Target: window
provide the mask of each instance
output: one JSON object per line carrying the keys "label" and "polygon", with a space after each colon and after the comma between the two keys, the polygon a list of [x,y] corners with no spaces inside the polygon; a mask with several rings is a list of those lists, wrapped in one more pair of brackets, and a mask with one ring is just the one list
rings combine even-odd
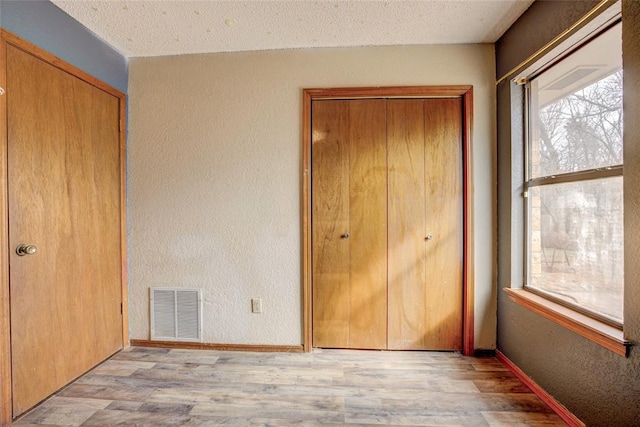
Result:
{"label": "window", "polygon": [[623,220],[622,81],[621,25],[618,23],[563,59],[527,78],[528,147],[526,152],[527,174],[525,185],[526,215],[526,289],[614,326],[621,327],[623,320]]}

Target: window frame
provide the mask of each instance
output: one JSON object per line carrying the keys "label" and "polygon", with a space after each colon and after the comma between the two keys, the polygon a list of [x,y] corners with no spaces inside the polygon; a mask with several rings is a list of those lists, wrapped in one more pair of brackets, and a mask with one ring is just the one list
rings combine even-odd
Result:
{"label": "window frame", "polygon": [[[622,332],[624,322],[580,305],[567,301],[541,289],[531,286],[531,233],[531,199],[529,195],[530,189],[554,184],[582,182],[620,176],[624,179],[624,163],[603,167],[586,169],[574,172],[567,172],[532,178],[530,159],[530,152],[532,148],[533,121],[531,120],[532,104],[531,81],[538,77],[557,64],[566,59],[617,25],[621,24],[621,16],[617,19],[603,26],[572,48],[567,50],[552,61],[546,63],[530,74],[517,80],[518,84],[523,86],[524,95],[523,116],[524,145],[523,150],[524,173],[523,192],[523,260],[523,286],[522,290],[547,300],[552,304],[574,311],[581,316],[586,316],[585,323],[589,323],[587,319],[593,319],[617,330]],[[533,297],[528,304],[540,305],[540,301]],[[516,297],[516,292],[509,292],[512,298]]]}

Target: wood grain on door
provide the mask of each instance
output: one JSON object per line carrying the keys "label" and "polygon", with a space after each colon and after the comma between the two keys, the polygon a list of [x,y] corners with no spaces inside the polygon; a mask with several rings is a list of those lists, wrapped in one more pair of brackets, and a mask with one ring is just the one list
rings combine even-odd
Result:
{"label": "wood grain on door", "polygon": [[[13,416],[17,416],[122,348],[122,308],[120,156],[120,107],[118,98],[16,47],[7,45],[7,92],[10,283]],[[34,255],[19,256],[14,250],[20,243],[33,245],[38,249]]]}
{"label": "wood grain on door", "polygon": [[319,347],[410,350],[458,350],[462,348],[463,264],[463,207],[462,160],[463,110],[461,98],[413,99],[317,100],[312,103],[312,236],[313,345]]}

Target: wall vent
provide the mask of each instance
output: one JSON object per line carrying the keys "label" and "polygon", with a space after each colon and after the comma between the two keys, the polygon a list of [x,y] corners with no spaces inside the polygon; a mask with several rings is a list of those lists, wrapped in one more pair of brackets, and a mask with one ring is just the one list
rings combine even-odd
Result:
{"label": "wall vent", "polygon": [[202,342],[202,289],[152,287],[150,289],[151,341],[179,341]]}

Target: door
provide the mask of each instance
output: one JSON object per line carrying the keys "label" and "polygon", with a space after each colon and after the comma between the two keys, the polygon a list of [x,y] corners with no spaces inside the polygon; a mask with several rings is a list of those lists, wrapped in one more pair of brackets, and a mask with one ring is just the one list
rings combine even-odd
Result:
{"label": "door", "polygon": [[[11,45],[7,45],[8,190],[9,196],[10,294],[12,392],[14,418],[120,349],[123,341],[122,324],[119,123],[119,99],[62,70]],[[16,249],[22,245],[23,251],[19,254]]]}
{"label": "door", "polygon": [[387,298],[387,262],[386,133],[385,127],[386,104],[384,100],[356,100],[352,101],[313,101],[312,175],[313,199],[312,207],[313,271],[313,340],[315,346],[324,347],[386,349]]}
{"label": "door", "polygon": [[388,348],[402,350],[458,350],[462,349],[463,264],[462,106],[459,99],[389,100],[387,118],[388,140],[389,219],[388,226],[389,243],[388,258],[389,265],[388,288],[389,307],[388,326]]}
{"label": "door", "polygon": [[462,104],[460,97],[443,99],[380,100],[313,100],[312,108],[312,283],[313,345],[319,347],[386,349],[422,349],[457,350],[462,348],[463,267]]}

